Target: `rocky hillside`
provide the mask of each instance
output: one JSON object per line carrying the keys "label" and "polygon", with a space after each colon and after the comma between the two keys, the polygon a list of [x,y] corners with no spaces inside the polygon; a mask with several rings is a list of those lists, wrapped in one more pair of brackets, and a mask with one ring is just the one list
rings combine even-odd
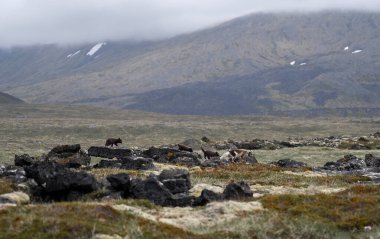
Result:
{"label": "rocky hillside", "polygon": [[334,112],[338,109],[344,114],[348,112],[361,112],[367,114],[378,114],[380,90],[380,52],[378,46],[380,35],[380,13],[344,12],[324,12],[309,14],[255,14],[236,19],[212,28],[158,42],[132,43],[96,43],[89,45],[64,47],[52,46],[38,46],[26,48],[17,48],[0,52],[0,90],[5,90],[29,102],[42,103],[54,103],[59,102],[106,105],[177,114],[212,114],[216,115],[245,114],[275,114],[281,111],[296,114],[307,112],[327,113]]}
{"label": "rocky hillside", "polygon": [[5,93],[0,92],[0,104],[12,104],[23,103],[23,101],[17,98]]}

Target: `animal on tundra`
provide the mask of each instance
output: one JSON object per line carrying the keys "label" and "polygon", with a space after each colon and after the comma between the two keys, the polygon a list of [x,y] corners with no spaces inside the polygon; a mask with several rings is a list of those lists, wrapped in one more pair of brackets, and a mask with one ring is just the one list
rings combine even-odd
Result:
{"label": "animal on tundra", "polygon": [[179,150],[184,151],[193,152],[193,149],[192,148],[182,144],[178,144],[178,146]]}
{"label": "animal on tundra", "polygon": [[224,153],[221,157],[221,160],[227,160],[232,162],[236,162],[241,160],[242,159],[247,156],[251,156],[251,152],[248,151],[243,149],[234,149]]}
{"label": "animal on tundra", "polygon": [[121,145],[122,141],[120,138],[115,139],[117,138],[108,138],[106,141],[105,146],[108,147],[108,146],[113,147],[113,145],[118,146],[119,142]]}
{"label": "animal on tundra", "polygon": [[208,150],[204,150],[202,146],[201,149],[204,155],[204,159],[205,158],[209,159],[213,157],[218,157],[220,156],[218,152],[216,152]]}

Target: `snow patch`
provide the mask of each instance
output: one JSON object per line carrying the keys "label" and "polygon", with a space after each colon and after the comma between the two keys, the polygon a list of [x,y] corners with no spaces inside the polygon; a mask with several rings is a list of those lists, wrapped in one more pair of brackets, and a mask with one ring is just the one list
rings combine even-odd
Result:
{"label": "snow patch", "polygon": [[344,49],[344,51],[348,51],[349,50],[349,46],[346,46]]}
{"label": "snow patch", "polygon": [[296,63],[296,61],[293,61],[289,63],[291,64],[289,65],[294,66]]}
{"label": "snow patch", "polygon": [[81,50],[76,51],[75,53],[71,54],[70,54],[66,57],[69,58],[73,57],[81,52]]}
{"label": "snow patch", "polygon": [[304,62],[299,64],[300,66],[304,66],[308,64]]}
{"label": "snow patch", "polygon": [[354,54],[360,53],[364,50],[356,50],[351,53]]}
{"label": "snow patch", "polygon": [[103,43],[99,43],[92,47],[90,51],[89,52],[88,51],[86,55],[91,56],[93,56],[96,52],[100,50],[102,46],[106,45],[106,42],[101,42]]}

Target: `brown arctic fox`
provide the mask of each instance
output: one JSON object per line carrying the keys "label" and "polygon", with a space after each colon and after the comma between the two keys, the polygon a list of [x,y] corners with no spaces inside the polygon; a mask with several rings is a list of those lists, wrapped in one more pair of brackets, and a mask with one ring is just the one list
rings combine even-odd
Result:
{"label": "brown arctic fox", "polygon": [[118,143],[120,143],[121,145],[122,141],[119,137],[118,139],[112,138],[108,138],[106,141],[105,146],[108,147],[106,146],[110,146],[112,147],[113,145],[118,146]]}

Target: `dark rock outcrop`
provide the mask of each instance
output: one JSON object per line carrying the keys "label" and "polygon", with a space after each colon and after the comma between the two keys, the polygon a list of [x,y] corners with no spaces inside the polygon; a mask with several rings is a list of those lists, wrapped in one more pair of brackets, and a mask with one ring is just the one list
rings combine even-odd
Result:
{"label": "dark rock outcrop", "polygon": [[124,158],[120,159],[121,163],[121,169],[134,170],[150,170],[154,169],[153,159],[149,158],[134,158],[126,157],[128,158]]}
{"label": "dark rock outcrop", "polygon": [[44,160],[43,161],[37,162],[29,166],[25,166],[26,177],[34,180],[38,185],[33,188],[33,196],[45,201],[56,200],[60,201],[63,200],[74,200],[86,193],[96,190],[98,187],[97,182],[94,176],[83,171],[74,171],[54,161]]}
{"label": "dark rock outcrop", "polygon": [[130,194],[131,184],[131,179],[128,174],[124,173],[120,173],[120,174],[111,175],[107,176],[107,179],[110,184],[111,189],[115,191],[122,191],[124,197]]}
{"label": "dark rock outcrop", "polygon": [[48,159],[56,161],[58,163],[70,168],[78,168],[81,166],[89,166],[91,161],[91,157],[88,154],[81,150],[81,146],[79,144],[76,144],[72,145],[61,145],[57,146],[50,151],[47,156]]}
{"label": "dark rock outcrop", "polygon": [[366,156],[365,154],[365,162],[367,167],[380,167],[380,158],[376,157],[371,154],[367,154]]}
{"label": "dark rock outcrop", "polygon": [[27,180],[25,171],[22,167],[10,165],[0,165],[0,178],[3,177],[8,179],[15,183],[19,183],[24,182]]}
{"label": "dark rock outcrop", "polygon": [[123,165],[122,164],[121,160],[101,160],[98,164],[94,165],[94,168],[119,168]]}
{"label": "dark rock outcrop", "polygon": [[366,168],[366,162],[362,159],[355,157],[357,156],[351,155],[346,155],[341,159],[340,159],[335,162],[327,162],[322,168],[326,170],[339,171],[347,171],[360,170]]}
{"label": "dark rock outcrop", "polygon": [[22,155],[15,155],[15,166],[21,166],[21,167],[25,166],[29,166],[35,162],[35,158],[28,155],[29,154],[24,154]]}
{"label": "dark rock outcrop", "polygon": [[194,206],[203,206],[213,201],[222,201],[224,198],[223,194],[213,192],[213,191],[206,189],[204,189],[199,197],[194,200],[193,205]]}
{"label": "dark rock outcrop", "polygon": [[191,188],[190,175],[188,171],[183,169],[176,169],[172,170],[166,170],[162,171],[160,175],[158,177],[159,181],[163,183],[165,187],[169,189],[170,192],[174,194],[181,193],[187,193],[190,188]]}
{"label": "dark rock outcrop", "polygon": [[249,186],[246,182],[240,181],[242,182],[235,182],[228,184],[223,193],[223,198],[229,200],[240,200],[252,197],[253,196],[253,192],[251,190]]}
{"label": "dark rock outcrop", "polygon": [[184,164],[190,163],[193,164],[198,162],[201,157],[198,153],[185,151],[180,151],[179,149],[170,147],[152,147],[142,153],[146,157],[154,159],[155,162],[164,163],[181,163],[181,158],[189,158],[193,160],[186,160],[185,159]]}
{"label": "dark rock outcrop", "polygon": [[193,204],[194,198],[193,196],[189,195],[190,183],[190,178],[189,173],[185,170],[164,170],[158,177],[151,175],[146,180],[138,179],[132,180],[131,193],[132,198],[147,199],[159,205],[164,206],[179,206],[181,207],[186,206],[190,206]]}
{"label": "dark rock outcrop", "polygon": [[105,158],[111,159],[115,158],[119,159],[132,156],[132,150],[124,148],[116,148],[116,149],[105,147],[97,147],[93,146],[88,149],[88,155],[91,156]]}
{"label": "dark rock outcrop", "polygon": [[69,170],[61,170],[56,172],[53,176],[46,179],[45,193],[46,193],[49,199],[58,200],[74,200],[78,198],[82,195],[96,190],[98,186],[97,182],[94,176],[84,171],[76,172]]}
{"label": "dark rock outcrop", "polygon": [[269,163],[283,168],[296,168],[305,167],[308,165],[305,163],[289,159],[283,159],[273,162]]}

